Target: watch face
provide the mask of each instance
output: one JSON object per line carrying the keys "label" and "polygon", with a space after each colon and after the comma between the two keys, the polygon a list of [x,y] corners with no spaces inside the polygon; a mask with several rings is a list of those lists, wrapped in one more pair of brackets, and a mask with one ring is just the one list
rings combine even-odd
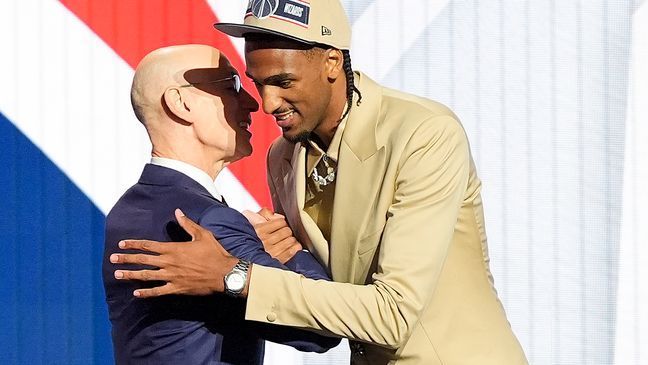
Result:
{"label": "watch face", "polygon": [[238,272],[234,271],[236,272],[232,272],[227,276],[226,281],[227,289],[234,292],[240,292],[244,288],[245,282],[245,276],[242,272]]}

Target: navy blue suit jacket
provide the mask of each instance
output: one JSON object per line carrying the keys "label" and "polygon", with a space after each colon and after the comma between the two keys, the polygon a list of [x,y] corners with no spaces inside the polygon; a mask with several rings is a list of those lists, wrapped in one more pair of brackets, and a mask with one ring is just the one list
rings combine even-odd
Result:
{"label": "navy blue suit jacket", "polygon": [[[211,231],[219,241],[232,255],[261,265],[293,270],[311,278],[328,280],[325,271],[308,252],[300,252],[284,266],[266,253],[253,228],[244,216],[215,199],[199,184],[184,174],[164,167],[148,164],[144,169],[139,182],[128,190],[111,210],[106,220],[106,237],[103,264],[103,278],[111,323],[116,364],[262,364],[265,340],[286,344],[302,351],[323,352],[339,343],[339,339],[321,336],[305,330],[245,321],[245,301],[220,294],[205,296],[166,296],[157,298],[139,299],[133,296],[133,289],[160,285],[160,282],[127,282],[114,279],[114,270],[119,268],[109,262],[110,254],[120,251],[117,245],[121,239],[150,239],[160,241],[190,241],[190,236],[175,222],[174,209],[180,207],[187,216]],[[139,269],[147,267],[135,265],[120,265],[121,269]]]}

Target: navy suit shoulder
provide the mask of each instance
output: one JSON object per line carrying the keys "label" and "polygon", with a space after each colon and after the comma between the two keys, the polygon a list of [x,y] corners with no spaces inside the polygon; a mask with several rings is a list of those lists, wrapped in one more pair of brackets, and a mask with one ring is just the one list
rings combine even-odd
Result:
{"label": "navy suit shoulder", "polygon": [[[137,299],[131,293],[137,288],[156,286],[161,283],[127,282],[114,279],[113,272],[117,267],[108,261],[110,254],[119,251],[117,245],[120,240],[128,238],[142,238],[160,241],[187,241],[191,238],[175,221],[173,210],[180,207],[189,217],[201,223],[208,216],[212,232],[217,236],[222,235],[234,250],[250,253],[248,257],[261,264],[280,264],[269,256],[264,256],[263,248],[250,225],[238,219],[243,216],[214,199],[202,186],[181,173],[160,166],[146,165],[139,181],[124,194],[107,216],[105,246],[103,264],[103,277],[112,328],[115,362],[119,364],[165,364],[188,363],[219,364],[262,364],[264,348],[263,339],[285,343],[306,351],[323,351],[331,346],[330,338],[310,338],[310,332],[304,337],[294,332],[288,332],[276,326],[268,331],[258,328],[255,323],[244,321],[245,304],[242,300],[221,295],[214,295],[203,297],[181,296],[169,296],[147,299]],[[141,269],[145,266],[129,265],[125,269]],[[218,218],[223,218],[224,226],[218,224]]]}

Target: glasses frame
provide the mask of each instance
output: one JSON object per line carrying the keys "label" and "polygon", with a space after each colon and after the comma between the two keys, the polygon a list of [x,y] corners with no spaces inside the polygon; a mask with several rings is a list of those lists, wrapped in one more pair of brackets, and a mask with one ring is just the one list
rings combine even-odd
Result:
{"label": "glasses frame", "polygon": [[226,81],[230,81],[233,80],[234,82],[234,88],[237,94],[241,92],[242,88],[242,82],[240,76],[236,74],[233,74],[233,75],[226,78],[221,79],[202,82],[189,83],[187,84],[179,85],[178,87],[184,88],[185,87],[196,87],[196,85],[212,84]]}

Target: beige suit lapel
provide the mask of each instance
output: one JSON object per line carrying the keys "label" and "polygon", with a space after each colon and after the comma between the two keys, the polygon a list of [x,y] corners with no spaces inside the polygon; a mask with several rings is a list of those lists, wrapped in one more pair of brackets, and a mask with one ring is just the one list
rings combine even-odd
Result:
{"label": "beige suit lapel", "polygon": [[354,105],[345,129],[340,150],[336,188],[332,219],[331,260],[331,270],[334,280],[338,281],[359,283],[365,279],[357,272],[364,272],[369,263],[365,263],[358,260],[359,251],[363,252],[367,247],[361,247],[361,241],[365,234],[375,233],[366,231],[371,230],[373,209],[379,198],[378,190],[381,185],[385,167],[384,149],[377,149],[376,126],[379,114],[382,89],[362,73],[356,80],[363,98],[360,106]]}
{"label": "beige suit lapel", "polygon": [[280,201],[283,202],[284,213],[293,233],[300,243],[311,251],[324,267],[329,268],[329,252],[328,243],[324,238],[316,224],[308,214],[303,210],[305,199],[305,159],[306,149],[299,144],[295,144],[291,155],[285,154],[286,158],[282,161],[281,172],[275,178],[274,184],[277,189],[276,193],[280,195]]}
{"label": "beige suit lapel", "polygon": [[305,171],[306,165],[305,161],[306,155],[306,147],[300,146],[297,154],[297,158],[293,166],[295,186],[295,195],[297,198],[297,203],[301,222],[306,234],[309,239],[308,248],[311,252],[315,253],[315,255],[325,267],[329,268],[329,247],[327,242],[317,225],[306,211],[304,211],[306,182],[305,181]]}
{"label": "beige suit lapel", "polygon": [[276,193],[279,197],[286,218],[296,238],[304,245],[310,249],[312,245],[308,236],[301,222],[300,211],[298,200],[298,188],[297,190],[295,171],[292,167],[298,165],[300,149],[299,145],[294,145],[290,154],[286,153],[281,163],[279,174],[273,176]]}

